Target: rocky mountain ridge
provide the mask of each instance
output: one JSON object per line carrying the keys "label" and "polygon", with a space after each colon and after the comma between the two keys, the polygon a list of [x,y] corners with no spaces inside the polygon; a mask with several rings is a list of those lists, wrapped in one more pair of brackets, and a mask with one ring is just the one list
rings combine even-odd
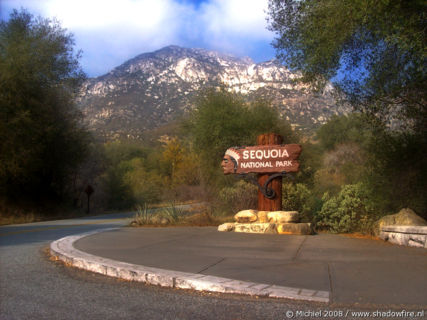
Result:
{"label": "rocky mountain ridge", "polygon": [[345,113],[345,109],[336,105],[332,95],[333,89],[330,85],[320,94],[311,93],[308,87],[294,82],[297,75],[274,60],[256,64],[249,58],[240,58],[202,49],[190,49],[173,46],[169,46],[154,52],[142,54],[122,64],[105,75],[87,80],[82,87],[78,102],[88,121],[89,126],[99,136],[109,140],[124,137],[139,139],[146,131],[163,125],[194,108],[194,98],[204,87],[218,87],[223,86],[228,90],[240,93],[249,100],[261,97],[269,100],[292,125],[300,130],[307,130],[325,122],[331,115]]}

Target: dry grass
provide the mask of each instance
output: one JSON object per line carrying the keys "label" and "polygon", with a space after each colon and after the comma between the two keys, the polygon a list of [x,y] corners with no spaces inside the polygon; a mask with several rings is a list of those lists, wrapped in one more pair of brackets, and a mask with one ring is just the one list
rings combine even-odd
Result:
{"label": "dry grass", "polygon": [[14,215],[6,215],[0,214],[0,225],[21,224],[35,222],[42,221],[42,218],[31,212],[27,213],[21,213]]}
{"label": "dry grass", "polygon": [[[163,209],[158,209],[155,211],[151,208],[141,212],[138,212],[130,224],[133,227],[169,227],[173,226],[177,227],[182,226],[196,226],[200,227],[205,226],[217,226],[225,222],[232,220],[232,217],[228,216],[217,216],[212,214],[210,208],[204,204],[198,204],[194,205],[189,209],[184,210],[174,204],[171,204]],[[148,210],[152,213],[147,214]]]}
{"label": "dry grass", "polygon": [[[36,208],[29,206],[22,208],[7,206],[0,204],[0,225],[20,224],[37,222],[44,221],[58,220],[75,218],[87,216],[84,210],[73,210],[68,207],[51,206]],[[91,211],[91,215],[103,214],[106,212],[99,212]]]}

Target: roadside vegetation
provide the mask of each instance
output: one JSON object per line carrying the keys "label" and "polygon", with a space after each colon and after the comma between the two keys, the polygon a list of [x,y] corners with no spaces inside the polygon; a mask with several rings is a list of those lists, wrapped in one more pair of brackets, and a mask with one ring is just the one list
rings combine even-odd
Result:
{"label": "roadside vegetation", "polygon": [[[148,133],[143,139],[100,142],[90,135],[75,105],[75,97],[84,76],[78,62],[79,54],[73,51],[73,38],[54,21],[34,18],[25,11],[14,12],[9,21],[0,24],[0,223],[14,223],[87,214],[88,185],[95,191],[90,198],[90,213],[135,210],[133,226],[192,225],[217,225],[230,219],[237,211],[256,207],[257,188],[241,177],[233,175],[224,176],[220,166],[224,151],[231,146],[254,145],[259,134],[270,132],[281,134],[285,143],[300,143],[303,147],[300,170],[292,180],[284,179],[282,204],[285,210],[299,210],[306,221],[316,224],[318,230],[337,233],[356,232],[371,233],[375,222],[382,216],[408,207],[427,219],[426,133],[425,70],[419,63],[425,60],[425,44],[405,33],[393,37],[386,34],[388,27],[375,31],[369,22],[377,13],[366,7],[356,9],[365,11],[366,20],[354,20],[366,38],[345,29],[348,48],[343,52],[331,51],[327,48],[342,48],[336,36],[326,39],[333,43],[323,51],[310,50],[312,42],[321,39],[315,30],[339,31],[339,28],[320,28],[305,23],[304,19],[309,16],[326,18],[318,1],[270,1],[271,27],[279,36],[275,45],[284,62],[303,72],[302,80],[320,88],[335,76],[340,68],[365,70],[365,76],[359,79],[347,78],[337,85],[345,102],[354,105],[353,113],[332,118],[309,136],[302,136],[264,99],[249,104],[242,95],[215,88],[201,89],[193,111],[169,127]],[[399,66],[379,68],[378,63],[384,60],[390,64],[390,47],[399,49],[394,52]],[[416,8],[408,7],[405,12],[412,17],[407,30],[416,32]],[[188,202],[203,203],[190,210],[179,205]],[[358,52],[357,41],[365,41],[369,46]],[[369,52],[379,41],[381,51]],[[405,25],[399,25],[396,32],[405,31]],[[342,7],[334,5],[337,17]],[[362,5],[360,1],[353,1],[350,6]],[[390,12],[396,15],[400,13],[393,7]],[[376,10],[387,10],[382,5]]]}

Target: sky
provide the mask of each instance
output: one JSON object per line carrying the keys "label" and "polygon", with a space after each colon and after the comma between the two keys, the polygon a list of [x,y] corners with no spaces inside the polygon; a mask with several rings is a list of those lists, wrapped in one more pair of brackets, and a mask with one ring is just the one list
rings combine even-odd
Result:
{"label": "sky", "polygon": [[0,0],[0,19],[7,20],[12,10],[24,8],[34,15],[46,18],[56,18],[64,28],[74,35],[77,50],[82,50],[81,64],[88,77],[96,77],[104,74],[128,60],[142,53],[155,51],[169,45],[175,45],[191,48],[201,48],[218,51],[240,57],[250,57],[256,62],[266,61],[275,57],[275,51],[271,44],[275,35],[267,29],[266,13],[268,0]]}

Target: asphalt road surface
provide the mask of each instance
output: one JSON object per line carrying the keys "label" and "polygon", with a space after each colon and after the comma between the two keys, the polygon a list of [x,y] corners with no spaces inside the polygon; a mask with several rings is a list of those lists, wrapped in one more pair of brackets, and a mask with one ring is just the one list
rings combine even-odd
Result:
{"label": "asphalt road surface", "polygon": [[0,227],[0,319],[277,319],[342,318],[353,319],[372,318],[366,314],[353,314],[353,312],[374,312],[378,306],[363,306],[363,310],[358,305],[331,305],[224,294],[211,294],[184,290],[163,288],[119,280],[69,267],[59,262],[50,260],[48,249],[51,242],[63,237],[99,229],[122,226],[129,223],[130,213],[67,220],[44,222]]}

